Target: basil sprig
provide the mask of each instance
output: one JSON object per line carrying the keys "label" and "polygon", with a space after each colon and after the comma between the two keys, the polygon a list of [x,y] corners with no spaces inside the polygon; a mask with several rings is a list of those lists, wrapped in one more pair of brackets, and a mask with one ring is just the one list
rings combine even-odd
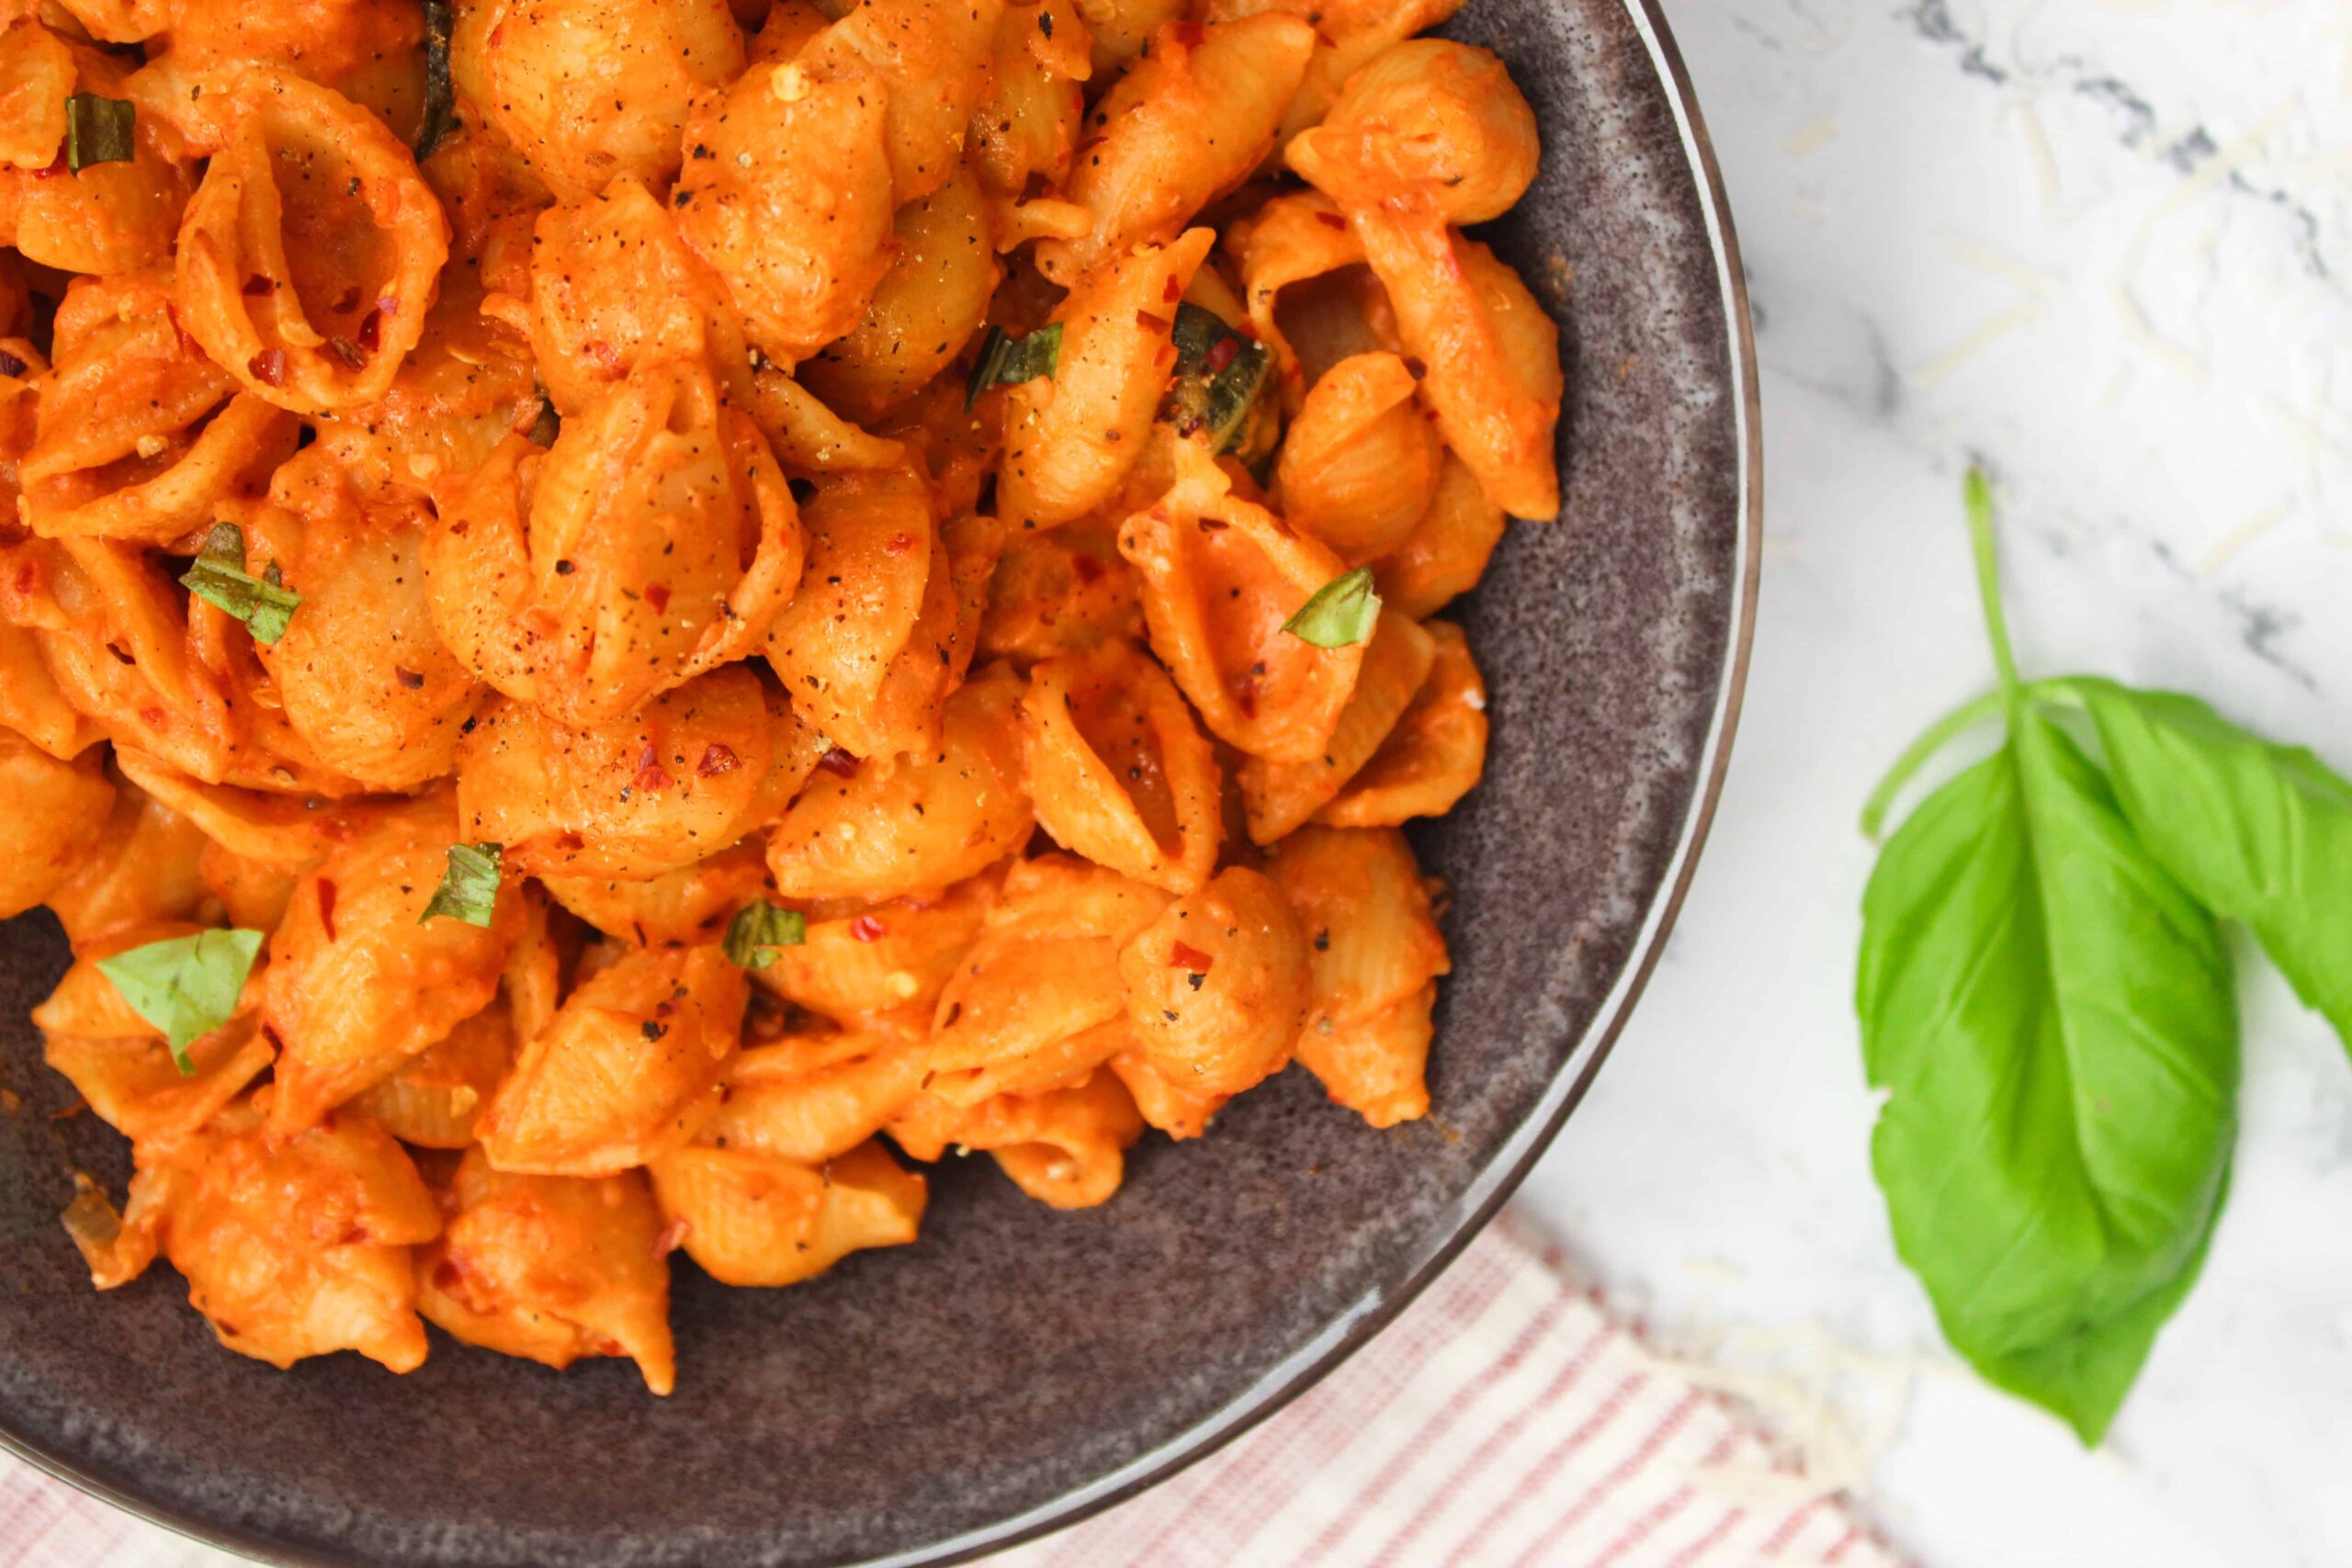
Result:
{"label": "basil sprig", "polygon": [[738,966],[749,970],[763,970],[775,964],[777,947],[804,945],[806,939],[806,918],[801,911],[783,908],[763,899],[746,906],[733,916],[722,942],[724,955]]}
{"label": "basil sprig", "polygon": [[245,541],[241,528],[233,523],[219,523],[210,529],[201,552],[179,581],[191,593],[245,624],[257,642],[272,646],[281,638],[302,596],[284,587],[278,565],[273,559],[259,579],[248,572]]}
{"label": "basil sprig", "polygon": [[968,412],[983,391],[996,385],[1012,385],[1041,378],[1051,378],[1057,371],[1063,332],[1063,323],[1052,322],[1021,337],[1009,334],[1001,327],[991,325],[984,335],[967,382],[965,407]]}
{"label": "basil sprig", "polygon": [[472,844],[452,844],[447,851],[446,874],[419,919],[420,924],[444,915],[483,929],[492,924],[501,879],[503,845],[488,841]]}
{"label": "basil sprig", "polygon": [[1170,336],[1176,351],[1175,372],[1168,400],[1168,412],[1181,435],[1205,431],[1216,454],[1239,450],[1251,443],[1257,427],[1251,417],[1271,378],[1272,357],[1270,349],[1236,331],[1214,312],[1188,301],[1178,304]]}
{"label": "basil sprig", "polygon": [[447,0],[425,0],[424,10],[425,28],[425,63],[424,112],[413,151],[414,159],[421,164],[436,150],[458,125],[451,66],[452,8]]}
{"label": "basil sprig", "polygon": [[1928,1290],[1947,1337],[1989,1380],[2055,1412],[2088,1444],[2101,1438],[2163,1326],[2196,1279],[2229,1187],[2240,1056],[2233,970],[2215,918],[2245,920],[2299,991],[2352,1042],[2352,785],[2305,750],[2272,744],[2226,721],[2199,699],[2080,676],[2025,682],[2016,670],[1996,596],[1989,488],[1972,473],[1966,497],[1999,688],[1936,725],[1901,758],[1863,814],[1872,833],[1897,793],[1948,741],[1997,715],[2007,732],[2001,749],[1930,795],[1886,844],[1866,891],[1857,996],[1867,1074],[1889,1096],[1873,1135],[1873,1163],[1901,1255]]}
{"label": "basil sprig", "polygon": [[1283,625],[1282,630],[1320,649],[1337,649],[1363,643],[1374,634],[1382,602],[1374,588],[1374,575],[1369,567],[1357,567],[1321,587]]}
{"label": "basil sprig", "polygon": [[66,101],[67,126],[66,154],[68,170],[75,175],[93,164],[131,161],[135,154],[136,109],[132,102],[107,98],[94,94],[74,93]]}
{"label": "basil sprig", "polygon": [[139,1016],[164,1032],[175,1063],[184,1077],[197,1071],[186,1047],[226,1023],[232,1016],[265,937],[261,931],[243,929],[215,929],[130,949],[97,961],[96,966]]}

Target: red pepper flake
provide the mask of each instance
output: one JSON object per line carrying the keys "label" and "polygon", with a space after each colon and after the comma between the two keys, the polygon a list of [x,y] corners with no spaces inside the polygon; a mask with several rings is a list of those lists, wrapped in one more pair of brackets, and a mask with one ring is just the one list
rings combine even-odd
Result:
{"label": "red pepper flake", "polygon": [[1169,965],[1205,974],[1213,965],[1213,957],[1180,940],[1172,944]]}
{"label": "red pepper flake", "polygon": [[664,1258],[680,1247],[692,1231],[691,1222],[684,1217],[673,1220],[656,1237],[652,1245],[652,1255],[657,1260]]}
{"label": "red pepper flake", "polygon": [[820,769],[844,778],[854,777],[858,771],[859,760],[854,755],[837,747],[830,750],[820,758],[817,765]]}
{"label": "red pepper flake", "polygon": [[1238,352],[1238,338],[1222,337],[1209,351],[1204,359],[1204,367],[1212,375],[1221,373],[1232,364]]}
{"label": "red pepper flake", "polygon": [[333,310],[338,313],[347,313],[354,310],[357,308],[361,296],[361,290],[355,286],[346,289],[335,301],[332,307]]}
{"label": "red pepper flake", "polygon": [[167,726],[168,716],[165,711],[156,705],[141,709],[138,716],[148,728],[160,731]]}
{"label": "red pepper flake", "polygon": [[697,773],[704,778],[717,777],[735,770],[740,764],[740,760],[731,749],[720,743],[714,742],[708,745],[697,767]]}
{"label": "red pepper flake", "polygon": [[262,275],[256,274],[248,277],[242,286],[241,292],[245,298],[262,298],[273,295],[278,286],[276,280]]}
{"label": "red pepper flake", "polygon": [[620,374],[619,354],[610,344],[602,340],[590,340],[582,344],[582,354],[593,361],[608,376]]}
{"label": "red pepper flake", "polygon": [[638,773],[634,781],[634,788],[639,791],[658,791],[669,787],[672,781],[661,766],[657,748],[649,744],[639,757]]}
{"label": "red pepper flake", "polygon": [[1143,330],[1156,333],[1170,332],[1172,322],[1168,319],[1138,309],[1136,314],[1136,325]]}
{"label": "red pepper flake", "polygon": [[395,667],[394,671],[396,678],[404,688],[412,691],[420,690],[424,682],[424,676],[420,672],[413,671],[403,667]]}
{"label": "red pepper flake", "polygon": [[1163,291],[1163,301],[1170,303],[1178,302],[1182,297],[1182,289],[1179,279],[1171,273],[1165,281]]}
{"label": "red pepper flake", "polygon": [[380,347],[380,325],[382,315],[381,310],[371,310],[361,321],[356,333],[356,342],[358,347],[372,354]]}
{"label": "red pepper flake", "polygon": [[1237,706],[1245,717],[1252,718],[1256,716],[1259,682],[1255,675],[1246,675],[1231,683]]}
{"label": "red pepper flake", "polygon": [[1091,585],[1100,581],[1105,574],[1106,569],[1102,561],[1091,555],[1079,554],[1072,557],[1072,566],[1075,576],[1081,584]]}
{"label": "red pepper flake", "polygon": [[367,1241],[368,1233],[364,1227],[357,1224],[352,1224],[347,1226],[340,1237],[336,1245],[348,1247],[359,1245]]}
{"label": "red pepper flake", "polygon": [[453,1258],[445,1256],[435,1267],[432,1276],[432,1283],[435,1289],[447,1295],[456,1295],[465,1280],[465,1270]]}
{"label": "red pepper flake", "polygon": [[338,334],[330,336],[327,341],[328,350],[348,368],[356,370],[365,366],[368,356],[359,346],[350,339]]}
{"label": "red pepper flake", "polygon": [[502,48],[507,24],[503,20],[494,26],[487,40],[487,46],[492,49]]}
{"label": "red pepper flake", "polygon": [[32,172],[31,177],[44,180],[57,177],[69,174],[70,170],[66,153],[62,150],[51,164]]}
{"label": "red pepper flake", "polygon": [[269,348],[253,356],[248,363],[248,371],[255,379],[269,387],[281,387],[285,381],[287,367],[287,355],[282,349]]}
{"label": "red pepper flake", "polygon": [[850,929],[852,936],[863,942],[871,942],[878,940],[888,933],[885,923],[870,914],[857,916],[851,923]]}
{"label": "red pepper flake", "polygon": [[399,299],[393,296],[381,296],[376,300],[375,308],[385,316],[390,317],[397,316],[399,312]]}
{"label": "red pepper flake", "polygon": [[1176,25],[1171,30],[1174,40],[1186,50],[1198,50],[1204,39],[1204,27],[1198,22],[1183,22]]}
{"label": "red pepper flake", "polygon": [[1315,214],[1318,221],[1328,227],[1339,231],[1345,231],[1348,227],[1347,220],[1336,213],[1319,211]]}
{"label": "red pepper flake", "polygon": [[1176,351],[1172,343],[1161,344],[1154,358],[1154,369],[1163,368],[1172,363],[1176,356]]}
{"label": "red pepper flake", "polygon": [[333,881],[322,879],[318,883],[317,902],[321,926],[324,935],[329,942],[334,942],[337,936],[334,917],[337,897],[337,886]]}
{"label": "red pepper flake", "polygon": [[660,583],[648,584],[642,597],[657,615],[664,613],[671,600],[671,592],[666,585]]}

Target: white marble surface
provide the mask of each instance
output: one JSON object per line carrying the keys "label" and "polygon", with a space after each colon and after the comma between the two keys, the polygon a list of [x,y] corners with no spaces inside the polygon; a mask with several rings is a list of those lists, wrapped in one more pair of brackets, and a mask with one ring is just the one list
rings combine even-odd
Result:
{"label": "white marble surface", "polygon": [[[1849,998],[1860,892],[1872,855],[1853,819],[1877,773],[1923,724],[1988,682],[1957,503],[1958,473],[1974,454],[2001,479],[2012,624],[2029,670],[2089,669],[2184,688],[2352,764],[2352,6],[2317,0],[1667,0],[1728,178],[1754,293],[1765,402],[1766,573],[1749,694],[1724,802],[1687,908],[1645,1003],[1526,1197],[1608,1287],[1642,1302],[1665,1331],[1819,1325],[1849,1346],[1945,1360],[1924,1295],[1896,1263],[1866,1161],[1870,1117]],[[2103,1454],[2086,1455],[2055,1422],[1956,1375],[1921,1378],[1871,1489],[1891,1537],[1930,1565],[2314,1565],[2352,1560],[2352,1061],[2266,967],[2246,970],[2246,1082],[2235,1188],[2200,1284],[2161,1339]]]}

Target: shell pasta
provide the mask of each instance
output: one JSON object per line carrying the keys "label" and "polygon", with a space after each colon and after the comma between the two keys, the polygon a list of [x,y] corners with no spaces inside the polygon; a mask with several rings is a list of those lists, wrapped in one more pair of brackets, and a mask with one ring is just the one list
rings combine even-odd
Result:
{"label": "shell pasta", "polygon": [[1148,1160],[1211,1160],[1227,1103],[1287,1072],[1385,1137],[1419,1138],[1445,974],[1444,890],[1418,865],[1406,826],[1453,810],[1485,770],[1487,686],[1453,601],[1475,587],[1512,519],[1558,513],[1559,334],[1533,291],[1465,227],[1503,215],[1536,177],[1534,115],[1493,54],[1423,38],[1459,1],[1307,6],[1305,0],[74,0],[11,9],[0,54],[0,919],[46,906],[74,957],[33,1017],[48,1065],[131,1149],[126,1191],[80,1179],[62,1224],[101,1291],[167,1264],[224,1348],[279,1367],[345,1349],[402,1372],[457,1344],[560,1368],[604,1359],[658,1395],[697,1374],[669,1318],[674,1269],[751,1289],[896,1265],[852,1255],[915,1243],[943,1165],[1057,1211],[1105,1205]]}

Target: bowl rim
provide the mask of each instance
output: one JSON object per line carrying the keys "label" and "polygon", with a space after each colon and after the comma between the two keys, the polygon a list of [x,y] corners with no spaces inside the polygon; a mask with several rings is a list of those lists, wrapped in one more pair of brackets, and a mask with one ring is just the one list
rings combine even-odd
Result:
{"label": "bowl rim", "polygon": [[[1761,397],[1746,276],[1722,172],[1684,62],[1658,0],[1621,0],[1663,85],[1699,197],[1727,325],[1737,473],[1737,546],[1730,630],[1691,802],[1663,881],[1637,932],[1632,958],[1534,1110],[1458,1201],[1454,1217],[1425,1245],[1400,1284],[1385,1292],[1376,1288],[1215,1415],[1110,1473],[1019,1515],[903,1553],[843,1562],[841,1568],[947,1568],[1057,1532],[1136,1496],[1225,1447],[1299,1397],[1378,1335],[1479,1235],[1526,1178],[1586,1094],[1646,987],[1685,900],[1724,789],[1749,669],[1760,577],[1763,510]],[[141,1520],[206,1545],[286,1568],[350,1568],[352,1558],[321,1554],[153,1501],[75,1460],[48,1451],[0,1415],[0,1450]]]}

